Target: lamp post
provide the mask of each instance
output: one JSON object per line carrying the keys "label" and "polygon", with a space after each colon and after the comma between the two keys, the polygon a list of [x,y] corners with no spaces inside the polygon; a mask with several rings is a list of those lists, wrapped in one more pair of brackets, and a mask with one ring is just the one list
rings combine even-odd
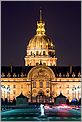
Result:
{"label": "lamp post", "polygon": [[[9,85],[6,89],[8,102],[10,104],[10,88]],[[10,107],[10,105],[8,106]]]}
{"label": "lamp post", "polygon": [[1,89],[3,94],[4,104],[4,110],[5,108],[5,90],[7,88],[3,85],[1,85]]}
{"label": "lamp post", "polygon": [[72,100],[74,97],[74,89],[72,87]]}
{"label": "lamp post", "polygon": [[72,88],[73,94],[73,99],[75,97],[76,99],[77,90],[78,92],[78,100],[79,98],[79,91],[80,87],[78,86],[79,87],[74,87]]}
{"label": "lamp post", "polygon": [[75,99],[76,97],[76,92],[77,88],[75,86]]}
{"label": "lamp post", "polygon": [[79,91],[80,87],[79,86],[77,87],[78,91],[78,101],[79,99]]}

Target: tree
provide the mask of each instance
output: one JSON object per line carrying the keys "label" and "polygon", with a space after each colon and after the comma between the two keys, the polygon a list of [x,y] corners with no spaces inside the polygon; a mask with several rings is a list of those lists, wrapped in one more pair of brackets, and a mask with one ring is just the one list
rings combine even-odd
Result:
{"label": "tree", "polygon": [[12,102],[13,105],[16,105],[16,102],[15,97]]}
{"label": "tree", "polygon": [[81,99],[80,97],[78,104],[81,105]]}
{"label": "tree", "polygon": [[66,102],[67,105],[69,105],[69,99],[67,99]]}
{"label": "tree", "polygon": [[4,105],[4,101],[2,97],[1,100],[1,105]]}
{"label": "tree", "polygon": [[8,100],[9,99],[5,98],[5,105],[8,105]]}
{"label": "tree", "polygon": [[78,101],[75,97],[73,100],[72,98],[71,104],[78,105]]}

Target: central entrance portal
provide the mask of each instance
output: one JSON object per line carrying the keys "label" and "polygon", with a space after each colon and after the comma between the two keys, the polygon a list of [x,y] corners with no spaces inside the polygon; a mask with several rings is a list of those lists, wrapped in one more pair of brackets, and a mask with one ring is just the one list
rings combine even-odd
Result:
{"label": "central entrance portal", "polygon": [[41,65],[34,67],[30,70],[28,75],[28,79],[30,82],[30,98],[31,100],[29,101],[33,102],[44,103],[48,103],[50,101],[52,90],[53,90],[52,85],[52,81],[54,81],[55,75],[52,70],[48,67]]}
{"label": "central entrance portal", "polygon": [[46,96],[45,96],[43,91],[41,89],[38,93],[38,95],[36,97],[37,102],[40,103],[45,103]]}

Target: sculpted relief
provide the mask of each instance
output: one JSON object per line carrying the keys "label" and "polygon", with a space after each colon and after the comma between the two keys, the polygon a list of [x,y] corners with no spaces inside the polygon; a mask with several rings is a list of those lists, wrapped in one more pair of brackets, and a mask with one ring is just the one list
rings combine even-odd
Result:
{"label": "sculpted relief", "polygon": [[50,68],[41,66],[36,66],[38,67],[33,67],[29,72],[27,77],[29,78],[27,79],[46,79],[55,78],[55,76],[53,72]]}
{"label": "sculpted relief", "polygon": [[36,70],[33,74],[32,78],[35,78],[33,79],[37,78],[41,79],[40,78],[42,79],[45,78],[49,78],[50,77],[49,72],[45,70],[40,68],[41,69]]}

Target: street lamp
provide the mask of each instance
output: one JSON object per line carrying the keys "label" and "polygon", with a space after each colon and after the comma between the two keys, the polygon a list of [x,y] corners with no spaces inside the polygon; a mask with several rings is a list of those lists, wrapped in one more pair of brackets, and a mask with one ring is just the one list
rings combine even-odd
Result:
{"label": "street lamp", "polygon": [[74,88],[72,88],[72,100],[74,97]]}
{"label": "street lamp", "polygon": [[77,87],[78,91],[78,101],[79,99],[79,91],[80,87],[79,86]]}
{"label": "street lamp", "polygon": [[1,85],[1,89],[3,93],[4,91],[4,109],[5,107],[5,95],[7,92],[7,101],[8,99],[8,92],[9,94],[9,103],[10,101],[10,87],[6,87],[3,85]]}
{"label": "street lamp", "polygon": [[10,89],[9,85],[6,89],[7,94],[7,98],[10,105]]}
{"label": "street lamp", "polygon": [[79,91],[80,87],[79,86],[77,87],[73,87],[72,89],[73,93],[73,97],[74,99],[74,95],[76,99],[76,94],[78,90],[78,100],[79,98]]}
{"label": "street lamp", "polygon": [[4,104],[4,110],[5,108],[5,90],[7,88],[3,85],[1,85],[1,89],[3,94]]}

